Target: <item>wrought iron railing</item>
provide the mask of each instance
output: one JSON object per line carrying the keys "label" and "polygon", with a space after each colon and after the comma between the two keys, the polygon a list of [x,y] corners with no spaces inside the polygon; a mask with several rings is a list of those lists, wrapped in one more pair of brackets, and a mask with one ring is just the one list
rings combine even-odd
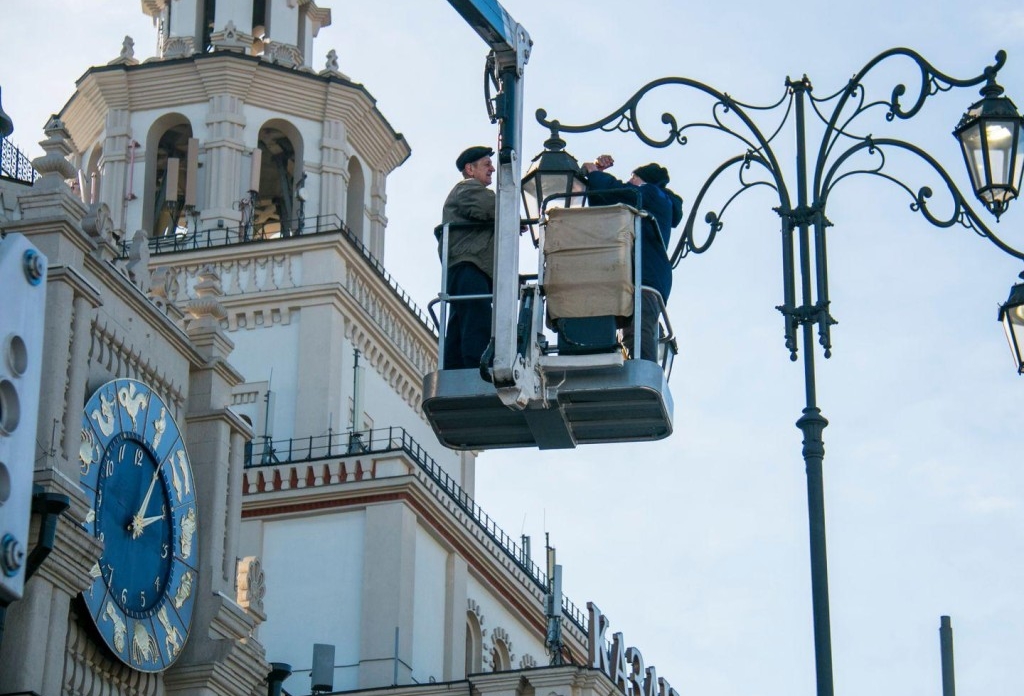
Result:
{"label": "wrought iron railing", "polygon": [[[396,296],[419,321],[426,328],[436,337],[437,333],[436,326],[429,316],[397,282],[388,272],[367,246],[334,214],[316,216],[290,221],[288,236],[267,236],[265,226],[255,226],[252,231],[243,224],[207,229],[181,235],[164,235],[148,239],[150,253],[156,255],[236,245],[267,243],[298,236],[340,233],[364,258],[372,269],[389,287]],[[121,257],[127,259],[131,245],[125,241],[121,246]]]}
{"label": "wrought iron railing", "polygon": [[[323,460],[364,453],[377,454],[402,451],[409,456],[426,476],[448,495],[451,500],[460,508],[499,549],[543,591],[547,592],[548,580],[546,574],[507,533],[503,531],[433,458],[402,427],[392,427],[379,429],[275,440],[268,437],[253,442],[246,448],[245,467],[250,468],[299,462]],[[588,618],[573,602],[563,596],[563,614],[585,634],[588,629]]]}
{"label": "wrought iron railing", "polygon": [[3,138],[0,147],[0,175],[27,184],[32,184],[39,176],[28,157],[18,148],[6,138]]}
{"label": "wrought iron railing", "polygon": [[[336,232],[340,230],[347,231],[346,226],[337,215],[319,215],[306,218],[292,220],[286,226],[278,222],[258,224],[242,223],[186,232],[154,236],[149,239],[149,247],[152,254],[171,253],[236,245],[257,243],[286,238]],[[127,245],[122,251],[127,254]]]}

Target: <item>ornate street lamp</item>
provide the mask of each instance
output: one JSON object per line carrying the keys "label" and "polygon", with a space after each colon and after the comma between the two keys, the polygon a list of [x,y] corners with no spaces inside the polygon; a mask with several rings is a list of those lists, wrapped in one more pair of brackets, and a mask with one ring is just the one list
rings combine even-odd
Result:
{"label": "ornate street lamp", "polygon": [[556,122],[550,126],[551,135],[544,143],[545,149],[535,158],[522,180],[522,198],[527,217],[533,221],[540,220],[541,207],[550,196],[562,196],[552,200],[552,204],[561,207],[583,207],[584,198],[581,194],[586,191],[586,184],[580,173],[580,166],[573,156],[564,150],[566,143],[560,138]]}
{"label": "ornate street lamp", "polygon": [[[929,98],[950,90],[983,85],[983,99],[970,108],[954,132],[961,143],[976,195],[997,218],[1020,192],[1024,158],[1020,130],[1024,121],[994,80],[1007,59],[1004,51],[997,52],[995,63],[974,77],[958,78],[940,72],[911,49],[893,48],[871,59],[840,91],[824,97],[813,93],[810,79],[786,80],[786,91],[774,105],[750,106],[707,84],[685,77],[665,77],[644,85],[617,110],[593,123],[571,126],[548,118],[546,110],[537,109],[538,123],[564,133],[610,132],[632,133],[650,147],[686,146],[700,133],[711,131],[731,137],[737,146],[734,154],[716,167],[691,199],[690,212],[671,258],[673,267],[686,255],[705,253],[724,227],[723,215],[740,193],[767,186],[778,195],[778,206],[772,208],[781,217],[783,301],[777,308],[783,316],[785,345],[794,362],[802,345],[806,404],[796,424],[804,434],[802,451],[807,479],[812,604],[817,696],[834,696],[823,488],[824,430],[828,423],[818,405],[813,347],[820,345],[826,358],[830,357],[832,316],[828,287],[826,230],[833,225],[825,213],[833,189],[854,174],[874,175],[897,184],[912,197],[911,207],[938,228],[967,227],[1009,255],[1024,261],[1024,252],[1003,241],[977,214],[950,175],[930,154],[908,140],[875,135],[858,127],[862,116],[882,110],[886,121],[909,120],[919,113]],[[673,113],[661,113],[661,133],[648,132],[639,118],[641,100],[653,91],[666,86],[688,89],[693,96],[710,99],[710,118],[682,123]],[[940,215],[928,204],[934,192],[930,186],[910,187],[885,170],[888,152],[915,155],[941,179],[952,203],[949,215]],[[916,95],[900,82],[887,97],[868,97],[866,79],[879,64],[897,58],[911,61],[920,72]],[[1012,343],[1018,368],[1024,374],[1024,284],[1019,284],[999,311]],[[776,139],[787,123],[792,125],[796,143],[795,167],[787,167],[776,148]],[[727,175],[734,176],[739,188],[716,210],[707,210],[707,199],[719,190],[713,185]],[[754,117],[769,111],[780,116],[763,131]],[[701,221],[707,225],[702,235],[695,229]]]}
{"label": "ornate street lamp", "polygon": [[[1018,374],[1024,374],[1024,282],[1014,285],[1006,302],[999,307],[999,319],[1003,324]],[[1024,281],[1024,273],[1020,273],[1020,278]]]}
{"label": "ornate street lamp", "polygon": [[987,83],[980,92],[984,98],[971,106],[961,119],[953,133],[961,145],[975,194],[998,219],[1012,200],[1019,196],[1021,186],[1021,178],[1024,171],[1024,144],[1021,140],[1021,126],[1024,121],[1011,100],[1002,95],[1004,89],[995,82],[994,75],[990,75]]}

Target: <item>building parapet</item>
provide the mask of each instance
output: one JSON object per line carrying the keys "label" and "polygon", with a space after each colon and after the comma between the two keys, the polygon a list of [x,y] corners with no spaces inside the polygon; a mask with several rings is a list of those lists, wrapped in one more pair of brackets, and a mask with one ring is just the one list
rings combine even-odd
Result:
{"label": "building parapet", "polygon": [[[350,464],[348,458],[363,455],[385,455],[389,453],[404,453],[415,465],[419,477],[432,484],[427,486],[439,497],[442,504],[450,503],[459,509],[478,531],[491,542],[504,561],[516,567],[542,592],[547,592],[549,581],[547,575],[526,553],[407,432],[404,428],[392,427],[295,439],[254,441],[246,449],[243,495],[254,495],[263,492],[315,487],[395,476],[392,468],[380,469],[373,464],[366,465],[360,460]],[[563,596],[562,614],[586,637],[588,630],[588,617],[573,602]]]}
{"label": "building parapet", "polygon": [[[357,236],[335,215],[319,215],[293,220],[289,228],[293,231],[290,236],[268,236],[261,227],[248,227],[244,224],[206,229],[186,234],[151,238],[148,243],[151,256],[211,249],[220,249],[231,246],[246,246],[267,244],[280,245],[295,237],[315,235],[341,235],[364,259],[368,265],[410,312],[433,336],[437,337],[437,328],[426,312],[417,305],[413,299],[386,270],[383,264]],[[128,243],[122,243],[121,258],[128,259],[130,250]]]}

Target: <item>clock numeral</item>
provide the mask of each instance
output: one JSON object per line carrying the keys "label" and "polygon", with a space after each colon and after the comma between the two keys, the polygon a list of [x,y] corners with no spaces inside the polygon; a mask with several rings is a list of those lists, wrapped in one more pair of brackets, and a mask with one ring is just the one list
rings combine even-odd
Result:
{"label": "clock numeral", "polygon": [[[161,558],[165,560],[168,556],[169,551],[169,547],[167,543],[163,543],[162,545],[162,549]],[[159,578],[158,577],[157,582],[159,582]]]}
{"label": "clock numeral", "polygon": [[122,606],[127,606],[128,598],[127,592],[127,588],[123,588],[121,592],[121,602]]}
{"label": "clock numeral", "polygon": [[140,591],[140,607],[145,607],[146,605],[146,600],[145,591],[143,590],[144,591]]}
{"label": "clock numeral", "polygon": [[135,466],[141,466],[144,456],[144,451],[140,448],[136,450],[134,461]]}
{"label": "clock numeral", "polygon": [[107,455],[105,463],[105,475],[109,477],[113,474],[114,466],[114,459],[108,456]]}
{"label": "clock numeral", "polygon": [[105,543],[105,535],[103,531],[100,531],[98,539],[100,540],[100,541]]}
{"label": "clock numeral", "polygon": [[114,568],[108,564],[106,567],[109,577],[106,578],[108,586],[112,586],[114,577]]}
{"label": "clock numeral", "polygon": [[[156,592],[159,593],[161,585],[161,580],[159,575],[155,577],[154,583],[154,587]],[[166,546],[165,544],[165,548],[166,550]]]}

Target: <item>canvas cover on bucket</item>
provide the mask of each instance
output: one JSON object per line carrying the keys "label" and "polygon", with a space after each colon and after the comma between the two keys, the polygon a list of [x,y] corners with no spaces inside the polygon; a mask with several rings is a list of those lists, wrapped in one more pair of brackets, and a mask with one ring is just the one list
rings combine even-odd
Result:
{"label": "canvas cover on bucket", "polygon": [[547,311],[550,319],[604,316],[628,317],[633,314],[633,278],[632,267],[635,209],[622,204],[584,208],[552,208],[547,211],[544,242],[545,271],[543,285],[547,300]]}

